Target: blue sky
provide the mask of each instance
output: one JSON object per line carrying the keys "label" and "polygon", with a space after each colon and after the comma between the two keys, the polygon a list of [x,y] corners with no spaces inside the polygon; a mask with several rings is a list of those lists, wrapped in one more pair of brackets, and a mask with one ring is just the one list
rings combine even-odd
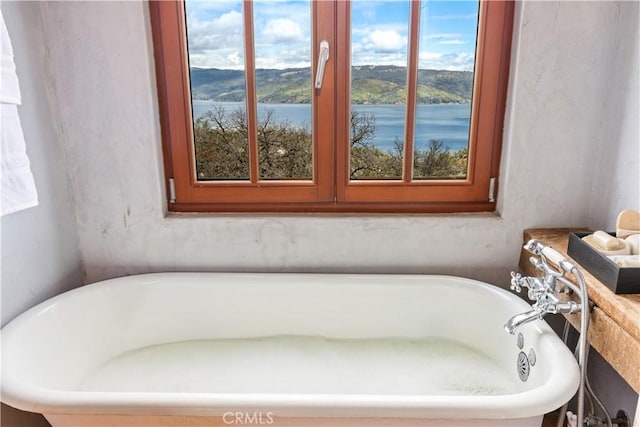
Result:
{"label": "blue sky", "polygon": [[[473,66],[478,3],[471,1],[450,0],[446,1],[424,1],[421,6],[420,53],[420,68],[428,68],[472,71]],[[254,5],[254,30],[256,38],[256,67],[261,68],[281,68],[308,67],[310,63],[310,9],[308,1],[275,1],[255,0]],[[186,5],[191,66],[243,69],[242,10],[241,1],[210,1],[188,0]],[[406,65],[409,2],[398,0],[385,1],[355,0],[352,4],[352,65]]]}

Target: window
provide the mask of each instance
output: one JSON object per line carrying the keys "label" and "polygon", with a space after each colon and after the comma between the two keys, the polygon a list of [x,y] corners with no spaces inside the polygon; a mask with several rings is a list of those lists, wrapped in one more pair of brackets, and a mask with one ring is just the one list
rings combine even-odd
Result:
{"label": "window", "polygon": [[226,0],[211,2],[150,1],[167,185],[170,211],[341,212],[426,212],[493,211],[495,207],[513,16],[513,1],[410,1]]}

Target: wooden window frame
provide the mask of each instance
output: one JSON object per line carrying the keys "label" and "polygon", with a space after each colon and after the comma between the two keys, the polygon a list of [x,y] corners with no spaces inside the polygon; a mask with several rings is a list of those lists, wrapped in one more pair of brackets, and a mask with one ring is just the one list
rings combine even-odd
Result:
{"label": "wooden window frame", "polygon": [[[411,175],[413,170],[413,122],[415,118],[415,90],[417,83],[417,45],[420,2],[411,1],[409,41],[410,63],[407,69],[407,105],[403,175],[401,180],[349,180],[350,54],[349,43],[337,43],[337,40],[349,40],[350,7],[348,2],[313,2],[313,14],[326,25],[314,29],[312,36],[313,55],[312,70],[316,68],[319,41],[327,39],[332,47],[322,89],[315,89],[313,116],[314,130],[313,179],[308,181],[258,180],[257,145],[251,143],[255,138],[256,102],[249,102],[247,112],[250,134],[250,179],[246,181],[198,181],[195,175],[195,158],[184,9],[182,1],[149,1],[155,57],[166,183],[170,212],[370,212],[393,213],[494,211],[497,191],[513,24],[514,2],[510,0],[482,0],[480,4],[471,114],[467,179],[457,180],[414,180]],[[248,99],[255,99],[255,84],[253,74],[253,43],[245,43]],[[252,40],[251,14],[245,13],[245,38]],[[252,9],[251,0],[244,0],[245,9]],[[494,200],[488,199],[493,186]]]}

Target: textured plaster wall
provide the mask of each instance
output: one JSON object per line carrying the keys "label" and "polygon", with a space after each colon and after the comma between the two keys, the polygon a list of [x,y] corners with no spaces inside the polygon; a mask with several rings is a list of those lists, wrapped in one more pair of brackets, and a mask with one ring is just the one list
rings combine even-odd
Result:
{"label": "textured plaster wall", "polygon": [[610,52],[610,60],[611,64],[610,75],[606,80],[608,88],[602,100],[605,108],[599,123],[601,130],[597,147],[597,160],[594,166],[595,178],[593,182],[589,224],[592,229],[614,230],[617,214],[624,209],[633,209],[640,210],[640,111],[639,107],[640,95],[640,1],[626,2],[619,10],[619,24],[610,30],[616,35],[614,44]]}
{"label": "textured plaster wall", "polygon": [[339,215],[197,215],[165,216],[165,197],[163,193],[160,136],[148,10],[143,2],[63,2],[42,4],[60,120],[58,124],[68,158],[81,249],[88,281],[140,272],[168,270],[344,271],[356,272],[422,272],[464,275],[495,282],[505,282],[509,269],[516,266],[522,230],[528,227],[585,225],[589,220],[596,157],[602,138],[603,121],[612,121],[625,107],[601,102],[611,88],[607,81],[616,58],[627,48],[628,20],[620,18],[628,4],[609,2],[526,2],[518,4],[499,199],[499,215],[417,215],[411,216]]}
{"label": "textured plaster wall", "polygon": [[[1,324],[5,324],[19,314],[40,302],[82,284],[83,274],[71,198],[66,173],[63,151],[57,139],[54,115],[50,107],[48,92],[51,80],[47,72],[46,50],[39,5],[33,2],[16,3],[1,1],[2,12],[13,44],[16,65],[19,76],[23,103],[19,108],[27,149],[39,196],[39,206],[1,217]],[[0,424],[7,427],[37,427],[50,425],[41,415],[22,412],[2,404]]]}
{"label": "textured plaster wall", "polygon": [[48,298],[82,284],[83,273],[70,191],[67,177],[63,150],[58,140],[55,115],[49,103],[49,91],[51,87],[51,78],[49,74],[39,4],[32,2],[2,2],[2,11],[13,46],[17,71],[20,81],[22,104],[19,109],[26,145],[39,198],[39,206],[7,215],[1,217],[1,239],[2,325],[30,307]]}

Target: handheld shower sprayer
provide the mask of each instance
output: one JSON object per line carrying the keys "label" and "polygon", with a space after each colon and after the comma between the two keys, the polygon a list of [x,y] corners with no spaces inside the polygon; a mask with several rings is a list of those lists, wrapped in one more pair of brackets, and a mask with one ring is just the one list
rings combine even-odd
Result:
{"label": "handheld shower sprayer", "polygon": [[[513,316],[505,325],[505,330],[513,335],[518,327],[526,323],[542,318],[547,314],[554,314],[561,313],[572,314],[580,312],[580,337],[578,343],[578,362],[580,369],[580,387],[578,393],[577,426],[584,426],[584,405],[586,374],[586,363],[588,348],[589,302],[587,288],[583,275],[575,265],[559,252],[536,239],[531,239],[523,247],[534,255],[529,260],[536,269],[542,272],[542,276],[523,276],[516,272],[511,272],[511,289],[519,293],[522,287],[528,288],[528,296],[530,300],[535,301],[531,311]],[[560,298],[559,293],[573,293],[578,296],[579,304],[572,300],[566,301]],[[577,285],[565,276],[571,273],[578,281]],[[563,412],[567,410],[566,403],[562,409],[560,418],[564,418]]]}

